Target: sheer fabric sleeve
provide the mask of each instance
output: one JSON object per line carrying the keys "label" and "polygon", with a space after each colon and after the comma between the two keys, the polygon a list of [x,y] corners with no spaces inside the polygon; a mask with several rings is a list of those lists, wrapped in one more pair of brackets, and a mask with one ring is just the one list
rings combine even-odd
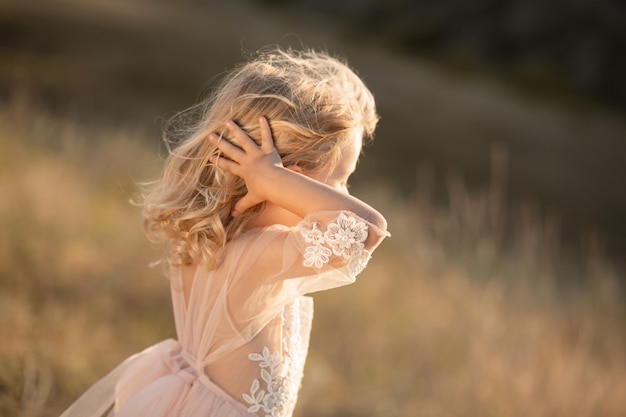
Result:
{"label": "sheer fabric sleeve", "polygon": [[388,233],[356,215],[347,211],[312,212],[295,227],[273,226],[251,235],[236,255],[239,270],[230,290],[231,306],[244,306],[232,312],[232,317],[251,322],[273,314],[288,302],[301,295],[354,283],[356,277],[366,266],[374,250]]}
{"label": "sheer fabric sleeve", "polygon": [[269,277],[271,282],[283,282],[283,290],[288,289],[296,296],[337,287],[354,282],[355,278],[366,266],[374,250],[388,233],[350,212],[341,212],[322,212],[310,214],[294,228],[284,234],[284,245],[279,238],[276,243],[282,246],[282,257],[281,268]]}

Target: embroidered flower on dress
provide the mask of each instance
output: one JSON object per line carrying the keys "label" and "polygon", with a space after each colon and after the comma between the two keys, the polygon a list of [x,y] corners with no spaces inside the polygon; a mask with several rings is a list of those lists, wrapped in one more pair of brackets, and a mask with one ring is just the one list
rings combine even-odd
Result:
{"label": "embroidered flower on dress", "polygon": [[253,381],[249,392],[242,395],[245,402],[249,404],[248,412],[256,413],[261,411],[265,413],[264,417],[287,417],[292,415],[301,381],[308,345],[308,338],[304,339],[302,333],[308,326],[307,335],[310,330],[312,307],[311,300],[301,297],[296,299],[291,303],[284,306],[282,317],[283,322],[282,355],[277,351],[271,354],[268,346],[264,347],[262,353],[249,353],[248,358],[257,363],[261,369],[260,377]]}
{"label": "embroidered flower on dress", "polygon": [[324,235],[325,240],[331,247],[334,253],[339,256],[343,256],[345,259],[349,259],[360,252],[364,248],[363,242],[367,239],[368,233],[368,226],[363,222],[353,217],[350,217],[341,212],[336,221],[329,224]]}
{"label": "embroidered flower on dress", "polygon": [[303,265],[306,267],[312,267],[319,268],[328,263],[332,254],[343,257],[345,259],[350,260],[350,269],[358,274],[362,270],[369,259],[369,252],[364,249],[364,243],[368,235],[368,225],[364,222],[354,217],[347,215],[343,212],[339,214],[336,220],[328,224],[326,231],[322,233],[317,222],[313,223],[311,229],[302,231],[304,241],[312,244],[305,248]]}
{"label": "embroidered flower on dress", "polygon": [[302,232],[304,239],[307,243],[312,243],[315,245],[319,245],[324,243],[324,235],[322,231],[318,229],[318,223],[316,222],[312,224],[312,229],[307,231]]}
{"label": "embroidered flower on dress", "polygon": [[349,265],[349,269],[354,276],[359,275],[365,268],[371,257],[371,252],[364,248],[363,251],[352,259]]}
{"label": "embroidered flower on dress", "polygon": [[332,254],[331,250],[319,244],[320,245],[315,245],[306,247],[305,249],[303,265],[306,267],[310,267],[321,268],[324,264],[328,263]]}
{"label": "embroidered flower on dress", "polygon": [[261,369],[261,379],[265,382],[267,391],[261,389],[261,383],[258,378],[253,381],[251,387],[249,394],[245,393],[242,395],[244,400],[250,405],[248,412],[255,413],[262,409],[266,413],[266,417],[279,417],[283,405],[288,401],[289,393],[286,388],[287,382],[284,373],[283,359],[278,351],[270,354],[268,347],[264,347],[262,354],[256,353],[251,353],[248,357],[250,360],[259,362]]}

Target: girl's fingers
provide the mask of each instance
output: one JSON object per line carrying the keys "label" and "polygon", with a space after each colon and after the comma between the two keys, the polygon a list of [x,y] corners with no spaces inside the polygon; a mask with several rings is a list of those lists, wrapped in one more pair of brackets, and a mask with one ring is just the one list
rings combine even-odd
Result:
{"label": "girl's fingers", "polygon": [[271,129],[269,123],[265,117],[260,117],[259,121],[261,136],[261,146],[262,150],[268,153],[272,152],[274,150],[274,146],[272,134]]}
{"label": "girl's fingers", "polygon": [[225,171],[229,172],[235,175],[239,176],[239,168],[240,168],[239,164],[231,160],[225,158],[221,158],[218,156],[211,156],[210,161],[221,169]]}
{"label": "girl's fingers", "polygon": [[240,128],[236,123],[229,119],[225,124],[230,131],[244,150],[248,152],[259,147],[256,144],[243,129]]}
{"label": "girl's fingers", "polygon": [[250,194],[248,193],[238,201],[235,205],[232,213],[231,214],[234,218],[238,215],[243,213],[252,207],[262,202],[255,198]]}
{"label": "girl's fingers", "polygon": [[233,160],[238,160],[242,157],[245,156],[245,152],[241,149],[226,140],[224,140],[213,133],[209,135],[209,139],[214,143],[221,152],[229,158]]}

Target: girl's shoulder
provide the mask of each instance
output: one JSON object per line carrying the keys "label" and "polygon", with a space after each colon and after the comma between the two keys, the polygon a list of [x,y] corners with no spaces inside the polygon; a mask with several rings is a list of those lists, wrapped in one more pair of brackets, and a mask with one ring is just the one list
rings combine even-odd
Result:
{"label": "girl's shoulder", "polygon": [[237,238],[251,238],[263,234],[282,233],[304,233],[311,229],[325,228],[351,230],[356,229],[364,231],[369,234],[374,234],[383,237],[387,237],[391,235],[386,229],[382,229],[353,213],[346,210],[340,210],[338,211],[319,211],[310,213],[304,218],[295,224],[290,226],[282,224],[274,224],[266,226],[257,226],[251,227],[243,231]]}
{"label": "girl's shoulder", "polygon": [[342,210],[338,211],[320,211],[310,213],[296,224],[291,226],[276,224],[268,226],[251,228],[245,231],[232,241],[227,250],[236,252],[240,257],[244,253],[254,257],[262,254],[267,259],[272,258],[271,253],[290,251],[300,252],[305,256],[312,256],[311,253],[328,254],[330,250],[334,255],[340,255],[347,259],[364,250],[371,253],[389,233],[355,214],[349,211]]}

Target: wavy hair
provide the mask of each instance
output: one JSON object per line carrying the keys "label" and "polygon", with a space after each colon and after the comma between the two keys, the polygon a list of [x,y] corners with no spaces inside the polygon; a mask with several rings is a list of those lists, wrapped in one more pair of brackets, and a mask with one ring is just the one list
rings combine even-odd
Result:
{"label": "wavy hair", "polygon": [[257,206],[234,218],[230,214],[236,202],[247,193],[245,183],[241,178],[223,171],[208,160],[213,155],[219,155],[219,151],[207,138],[213,132],[234,143],[233,138],[228,137],[225,122],[232,118],[255,142],[260,143],[259,116],[265,116],[270,124],[276,148],[285,166],[297,165],[306,173],[315,173],[332,168],[341,156],[341,148],[351,137],[350,133],[356,129],[362,132],[365,139],[371,138],[378,120],[373,96],[361,80],[344,62],[325,53],[312,50],[295,51],[274,48],[260,52],[246,63],[235,68],[226,75],[207,99],[173,117],[164,128],[164,139],[169,151],[162,178],[148,185],[143,195],[144,227],[149,238],[158,241],[165,241],[168,247],[167,259],[171,265],[187,265],[203,261],[211,268],[216,267],[225,244],[237,236],[262,205]]}

